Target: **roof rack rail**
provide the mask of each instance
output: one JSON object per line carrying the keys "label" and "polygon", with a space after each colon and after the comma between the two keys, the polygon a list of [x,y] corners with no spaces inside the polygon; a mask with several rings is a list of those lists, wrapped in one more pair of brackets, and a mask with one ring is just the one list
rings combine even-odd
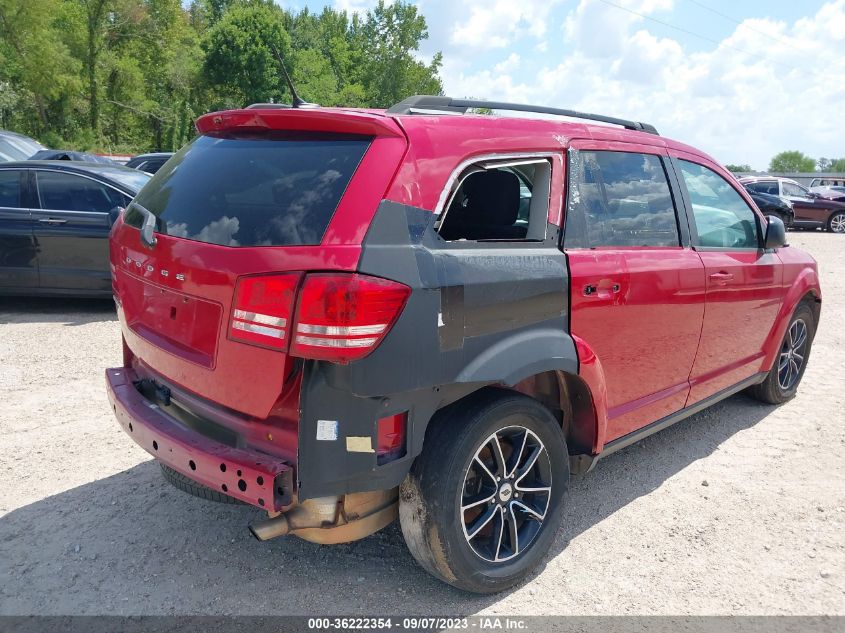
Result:
{"label": "roof rack rail", "polygon": [[457,99],[443,96],[421,95],[415,95],[395,104],[386,111],[390,114],[436,114],[440,113],[463,114],[470,108],[485,108],[493,110],[503,110],[549,114],[589,120],[617,125],[633,130],[659,135],[655,127],[651,124],[595,114],[586,113],[564,109],[512,103],[470,99]]}

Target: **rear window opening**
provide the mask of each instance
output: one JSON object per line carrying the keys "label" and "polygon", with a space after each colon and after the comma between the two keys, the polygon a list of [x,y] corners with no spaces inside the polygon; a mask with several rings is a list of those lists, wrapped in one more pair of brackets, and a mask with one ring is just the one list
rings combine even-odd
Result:
{"label": "rear window opening", "polygon": [[545,238],[549,206],[551,163],[545,159],[529,159],[509,162],[482,162],[471,166],[463,172],[452,192],[444,213],[435,226],[445,241],[541,241]]}
{"label": "rear window opening", "polygon": [[[319,244],[348,185],[370,144],[370,137],[316,133],[273,133],[238,137],[200,136],[177,153],[152,179],[135,199],[157,217],[156,232],[191,240],[232,247],[305,245]],[[124,218],[128,225],[140,228],[143,222],[143,214],[131,207]]]}

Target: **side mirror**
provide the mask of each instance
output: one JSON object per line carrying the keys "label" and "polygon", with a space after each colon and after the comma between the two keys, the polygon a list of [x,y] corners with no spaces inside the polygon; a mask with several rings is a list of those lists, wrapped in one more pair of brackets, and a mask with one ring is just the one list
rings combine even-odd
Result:
{"label": "side mirror", "polygon": [[787,246],[785,225],[781,219],[770,214],[767,218],[767,226],[765,236],[765,243],[764,245],[766,249],[775,249]]}

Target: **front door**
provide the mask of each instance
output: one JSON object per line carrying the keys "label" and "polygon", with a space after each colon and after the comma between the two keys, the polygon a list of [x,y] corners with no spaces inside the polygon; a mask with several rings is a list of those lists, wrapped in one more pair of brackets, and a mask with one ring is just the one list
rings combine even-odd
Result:
{"label": "front door", "polygon": [[14,169],[0,170],[0,291],[11,289],[36,289],[38,285],[37,255],[32,226],[32,216],[26,194],[28,171]]}
{"label": "front door", "polygon": [[107,292],[111,289],[108,237],[112,222],[119,207],[126,205],[127,198],[112,188],[88,177],[67,172],[39,170],[36,175],[40,208],[33,210],[34,230],[39,252],[40,285],[42,289],[87,293]]}
{"label": "front door", "polygon": [[782,265],[776,253],[762,248],[764,221],[752,208],[731,181],[718,172],[715,165],[705,166],[702,158],[690,156],[676,161],[691,209],[691,240],[705,265],[707,284],[704,324],[699,349],[690,377],[691,388],[688,406],[732,386],[760,371],[764,354],[763,345],[773,325],[782,301]]}
{"label": "front door", "polygon": [[590,145],[574,143],[569,155],[569,187],[564,248],[568,257],[571,279],[571,333],[584,341],[595,352],[604,372],[607,394],[607,442],[623,436],[684,407],[689,390],[688,378],[696,353],[703,320],[705,283],[704,268],[699,255],[688,246],[688,233],[679,222],[670,177],[666,161],[657,148],[616,143],[603,145],[601,151],[592,150]]}

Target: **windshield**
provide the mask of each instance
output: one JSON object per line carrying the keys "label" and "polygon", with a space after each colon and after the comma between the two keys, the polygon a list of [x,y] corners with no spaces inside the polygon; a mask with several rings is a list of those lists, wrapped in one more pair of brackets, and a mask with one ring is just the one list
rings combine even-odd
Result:
{"label": "windshield", "polygon": [[23,137],[7,135],[2,135],[0,138],[0,156],[5,159],[11,161],[25,160],[29,158],[43,147],[34,140]]}
{"label": "windshield", "polygon": [[[370,137],[319,134],[286,133],[238,138],[201,136],[178,152],[152,179],[137,198],[137,202],[158,217],[156,231],[187,239],[228,246],[314,245],[319,243],[355,171],[370,143]],[[140,212],[130,208],[126,223],[140,228],[143,219]]]}

